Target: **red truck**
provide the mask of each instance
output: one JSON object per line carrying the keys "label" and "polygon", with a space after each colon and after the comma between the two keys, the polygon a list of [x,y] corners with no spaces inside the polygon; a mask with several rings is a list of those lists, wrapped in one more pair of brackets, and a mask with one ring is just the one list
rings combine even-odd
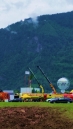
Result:
{"label": "red truck", "polygon": [[73,101],[73,93],[64,93],[64,95],[63,93],[64,97],[71,98]]}

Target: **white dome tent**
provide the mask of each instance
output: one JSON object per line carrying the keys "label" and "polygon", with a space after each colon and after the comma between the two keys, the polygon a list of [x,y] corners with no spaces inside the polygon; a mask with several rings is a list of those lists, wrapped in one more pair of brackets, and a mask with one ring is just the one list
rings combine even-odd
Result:
{"label": "white dome tent", "polygon": [[57,82],[57,85],[58,87],[61,91],[61,93],[64,93],[66,89],[68,89],[70,85],[70,83],[68,79],[64,77],[60,78]]}

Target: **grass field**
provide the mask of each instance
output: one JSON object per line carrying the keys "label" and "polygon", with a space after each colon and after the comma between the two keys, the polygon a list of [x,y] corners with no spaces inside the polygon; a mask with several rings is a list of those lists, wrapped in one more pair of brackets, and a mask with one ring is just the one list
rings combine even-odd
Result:
{"label": "grass field", "polygon": [[33,107],[31,106],[36,107],[42,107],[40,108],[45,107],[49,107],[57,109],[58,108],[62,113],[63,111],[63,115],[65,115],[72,119],[73,119],[73,103],[65,103],[61,104],[63,103],[58,104],[54,103],[56,104],[51,104],[48,102],[0,102],[0,108],[7,107]]}

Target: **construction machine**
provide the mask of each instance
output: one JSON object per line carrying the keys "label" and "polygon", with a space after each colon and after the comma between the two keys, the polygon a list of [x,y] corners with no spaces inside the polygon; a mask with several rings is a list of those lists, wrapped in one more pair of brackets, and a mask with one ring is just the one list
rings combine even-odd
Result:
{"label": "construction machine", "polygon": [[44,88],[43,87],[37,79],[32,70],[29,68],[30,74],[31,75],[34,77],[42,91],[42,93],[36,93],[36,96],[33,92],[33,95],[31,97],[33,101],[45,101],[46,97],[44,96],[46,96],[44,92]]}
{"label": "construction machine", "polygon": [[37,67],[41,72],[49,83],[50,86],[53,92],[53,94],[46,94],[45,98],[54,98],[63,97],[63,94],[59,93],[58,94],[55,88],[51,82],[45,74],[43,70],[42,70],[40,66],[37,66]]}
{"label": "construction machine", "polygon": [[[32,79],[34,77],[42,91],[42,93],[24,93],[21,95],[21,97],[24,101],[34,101],[34,102],[38,102],[38,101],[44,101],[44,89],[43,86],[39,82],[33,72],[30,68],[28,68],[30,72],[30,75],[29,75],[29,82],[31,82]],[[30,84],[31,85],[31,84]],[[30,87],[31,87],[31,86]]]}
{"label": "construction machine", "polygon": [[55,88],[51,82],[45,74],[43,70],[42,70],[40,66],[37,66],[37,67],[41,72],[49,83],[49,84],[53,91],[53,93],[57,93]]}
{"label": "construction machine", "polygon": [[29,68],[30,73],[31,73],[37,82],[40,88],[42,89],[42,93],[44,93],[44,88],[43,87],[37,79],[32,70]]}

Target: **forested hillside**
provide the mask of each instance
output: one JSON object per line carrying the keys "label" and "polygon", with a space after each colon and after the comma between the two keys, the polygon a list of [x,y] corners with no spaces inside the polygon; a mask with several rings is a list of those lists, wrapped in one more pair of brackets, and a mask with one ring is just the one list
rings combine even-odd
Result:
{"label": "forested hillside", "polygon": [[[62,77],[66,77],[69,79],[70,83],[70,89],[72,89],[73,87],[73,12],[70,12],[66,13],[57,14],[49,15],[45,15],[37,17],[37,19],[35,20],[31,18],[16,23],[6,27],[7,28],[1,29],[0,30],[0,89],[20,89],[20,87],[24,87],[26,86],[26,82],[25,78],[29,78],[25,76],[25,71],[28,71],[28,67],[30,67],[34,73],[38,80],[43,86],[45,89],[46,90],[51,91],[51,89],[48,83],[42,74],[37,67],[38,64],[41,68],[42,68],[44,72],[56,88],[57,88],[57,80]],[[35,79],[32,79],[32,82],[33,88],[36,84],[38,88],[38,85]]]}

